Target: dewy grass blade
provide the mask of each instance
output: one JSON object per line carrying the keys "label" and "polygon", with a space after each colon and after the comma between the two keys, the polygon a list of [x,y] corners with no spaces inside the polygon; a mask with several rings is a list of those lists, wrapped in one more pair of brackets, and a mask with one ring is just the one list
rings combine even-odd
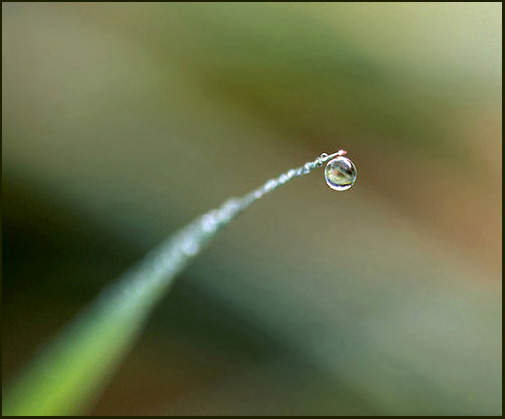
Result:
{"label": "dewy grass blade", "polygon": [[36,356],[32,363],[10,387],[3,399],[2,415],[68,415],[78,413],[88,406],[91,401],[98,396],[119,363],[134,343],[155,304],[167,293],[174,279],[219,231],[257,200],[295,178],[308,173],[334,158],[342,156],[346,152],[340,151],[329,156],[325,154],[297,169],[292,169],[276,178],[269,180],[259,188],[239,198],[228,199],[222,206],[203,215],[174,234],[107,289],[58,336]]}

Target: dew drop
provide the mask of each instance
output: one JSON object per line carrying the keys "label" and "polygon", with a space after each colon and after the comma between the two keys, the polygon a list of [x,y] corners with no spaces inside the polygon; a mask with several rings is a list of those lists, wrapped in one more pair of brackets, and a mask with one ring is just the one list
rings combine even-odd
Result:
{"label": "dew drop", "polygon": [[351,188],[355,182],[357,173],[356,168],[350,159],[342,156],[339,156],[329,162],[325,169],[325,178],[329,187],[335,190],[344,191]]}

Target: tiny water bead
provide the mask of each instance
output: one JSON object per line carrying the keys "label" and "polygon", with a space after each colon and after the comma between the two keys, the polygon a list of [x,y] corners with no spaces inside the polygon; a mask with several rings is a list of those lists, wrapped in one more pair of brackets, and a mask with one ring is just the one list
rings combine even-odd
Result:
{"label": "tiny water bead", "polygon": [[340,156],[329,161],[325,169],[325,180],[330,188],[339,191],[344,191],[350,189],[355,182],[357,174],[356,168],[352,161],[346,157]]}

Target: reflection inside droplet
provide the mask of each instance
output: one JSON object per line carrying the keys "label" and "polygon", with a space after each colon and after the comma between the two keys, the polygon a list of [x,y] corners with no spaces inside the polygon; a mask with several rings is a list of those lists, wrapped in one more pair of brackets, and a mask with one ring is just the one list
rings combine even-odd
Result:
{"label": "reflection inside droplet", "polygon": [[329,187],[335,190],[342,191],[349,189],[355,182],[357,173],[356,168],[350,159],[342,156],[339,156],[329,162],[325,169],[325,178]]}

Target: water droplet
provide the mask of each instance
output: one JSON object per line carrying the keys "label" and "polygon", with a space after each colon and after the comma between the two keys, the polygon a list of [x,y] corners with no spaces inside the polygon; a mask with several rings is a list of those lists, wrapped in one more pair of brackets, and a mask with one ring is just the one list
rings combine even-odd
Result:
{"label": "water droplet", "polygon": [[350,159],[340,156],[329,161],[325,169],[325,178],[329,187],[335,190],[342,191],[346,190],[352,187],[355,182],[357,173],[356,168]]}

